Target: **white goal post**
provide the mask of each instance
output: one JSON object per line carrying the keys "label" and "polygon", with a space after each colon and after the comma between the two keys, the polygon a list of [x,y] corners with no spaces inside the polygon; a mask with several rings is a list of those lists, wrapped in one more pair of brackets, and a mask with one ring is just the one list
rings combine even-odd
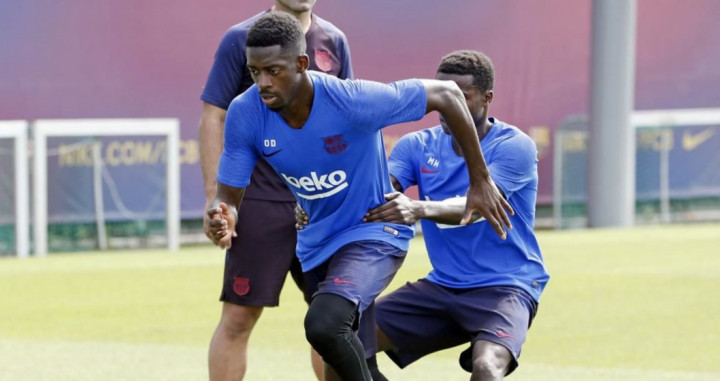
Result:
{"label": "white goal post", "polygon": [[34,252],[36,256],[47,256],[48,195],[47,172],[47,137],[88,137],[111,136],[164,136],[167,140],[166,160],[167,168],[166,177],[167,183],[166,224],[168,249],[175,251],[179,248],[180,237],[180,172],[179,149],[179,121],[175,119],[59,119],[55,120],[38,120],[33,123],[34,151],[34,171],[33,175],[34,189]]}
{"label": "white goal post", "polygon": [[28,122],[23,120],[11,120],[7,121],[0,121],[0,138],[9,138],[14,140],[14,181],[15,203],[15,249],[17,257],[27,257],[29,252],[29,177],[27,157],[27,138]]}

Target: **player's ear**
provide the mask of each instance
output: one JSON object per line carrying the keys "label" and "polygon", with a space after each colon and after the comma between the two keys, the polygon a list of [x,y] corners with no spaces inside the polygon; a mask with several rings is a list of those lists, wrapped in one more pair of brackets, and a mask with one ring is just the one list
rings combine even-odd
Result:
{"label": "player's ear", "polygon": [[486,105],[487,104],[491,103],[493,98],[494,94],[493,90],[487,90],[483,95],[483,101]]}
{"label": "player's ear", "polygon": [[298,55],[296,64],[298,72],[301,73],[307,70],[309,66],[309,57],[307,54],[303,54],[299,56]]}

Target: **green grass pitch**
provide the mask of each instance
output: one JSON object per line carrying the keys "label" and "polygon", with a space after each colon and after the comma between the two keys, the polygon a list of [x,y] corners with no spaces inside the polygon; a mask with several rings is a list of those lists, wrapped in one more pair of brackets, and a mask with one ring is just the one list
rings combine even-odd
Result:
{"label": "green grass pitch", "polygon": [[[697,224],[617,230],[588,230],[539,233],[539,240],[552,277],[525,346],[519,368],[510,380],[720,380],[720,224]],[[66,380],[149,381],[206,380],[206,346],[218,320],[223,254],[219,249],[204,246],[186,248],[174,254],[163,251],[57,254],[41,259],[0,258],[0,381]],[[279,308],[266,309],[252,337],[247,380],[312,380],[308,350],[301,327],[305,308],[299,293],[288,280]],[[454,348],[425,358],[401,371],[381,355],[380,366],[391,379],[410,380],[469,379],[457,364],[457,355],[463,348]],[[401,271],[389,289],[426,275],[429,265],[421,239],[416,239]]]}

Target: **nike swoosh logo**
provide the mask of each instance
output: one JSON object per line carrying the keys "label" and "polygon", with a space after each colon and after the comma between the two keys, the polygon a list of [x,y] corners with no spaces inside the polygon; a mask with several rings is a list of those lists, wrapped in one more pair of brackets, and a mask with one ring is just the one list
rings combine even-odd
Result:
{"label": "nike swoosh logo", "polygon": [[348,185],[347,181],[329,191],[324,193],[308,195],[307,194],[297,193],[297,196],[308,200],[312,200],[316,199],[329,197],[338,193],[344,189],[348,186]]}
{"label": "nike swoosh logo", "polygon": [[268,153],[267,153],[263,151],[262,154],[265,157],[270,157],[274,155],[275,155],[281,151],[282,151],[282,149],[278,149],[278,150]]}
{"label": "nike swoosh logo", "polygon": [[428,169],[424,164],[420,169],[421,173],[431,174],[439,172],[439,170],[432,170]]}
{"label": "nike swoosh logo", "polygon": [[349,284],[356,285],[356,283],[348,281],[341,280],[340,278],[336,277],[333,280],[334,283],[337,284]]}
{"label": "nike swoosh logo", "polygon": [[498,330],[496,333],[498,337],[507,338],[513,338],[513,336],[502,331],[503,330]]}
{"label": "nike swoosh logo", "polygon": [[715,129],[716,128],[712,127],[694,135],[687,132],[683,133],[682,144],[683,148],[687,151],[693,150],[706,141],[712,137],[715,133]]}

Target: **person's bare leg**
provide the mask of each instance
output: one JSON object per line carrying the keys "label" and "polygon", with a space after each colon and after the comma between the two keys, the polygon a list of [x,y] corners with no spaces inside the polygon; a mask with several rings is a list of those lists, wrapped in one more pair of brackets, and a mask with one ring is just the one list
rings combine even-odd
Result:
{"label": "person's bare leg", "polygon": [[509,350],[503,346],[489,341],[479,340],[473,344],[473,368],[470,381],[499,381],[503,379],[511,364],[514,360]]}
{"label": "person's bare leg", "polygon": [[210,343],[208,359],[210,381],[239,381],[243,379],[247,368],[247,355],[248,341],[253,328],[263,311],[263,307],[249,306],[242,306],[225,302],[222,309],[221,318]]}
{"label": "person's bare leg", "polygon": [[325,381],[324,372],[324,363],[321,356],[311,346],[311,362],[314,373],[318,381]]}
{"label": "person's bare leg", "polygon": [[340,378],[331,366],[325,363],[324,364],[324,373],[325,381],[341,381]]}
{"label": "person's bare leg", "polygon": [[[384,333],[377,324],[375,328],[377,340],[377,353],[381,352],[398,349],[396,347],[385,333]],[[368,367],[370,371],[373,381],[388,381],[387,377],[381,372],[379,368],[377,363],[377,359],[376,355],[374,355],[367,359]]]}
{"label": "person's bare leg", "polygon": [[378,346],[377,351],[380,352],[397,349],[387,335],[381,330],[379,326],[376,326],[377,344]]}

